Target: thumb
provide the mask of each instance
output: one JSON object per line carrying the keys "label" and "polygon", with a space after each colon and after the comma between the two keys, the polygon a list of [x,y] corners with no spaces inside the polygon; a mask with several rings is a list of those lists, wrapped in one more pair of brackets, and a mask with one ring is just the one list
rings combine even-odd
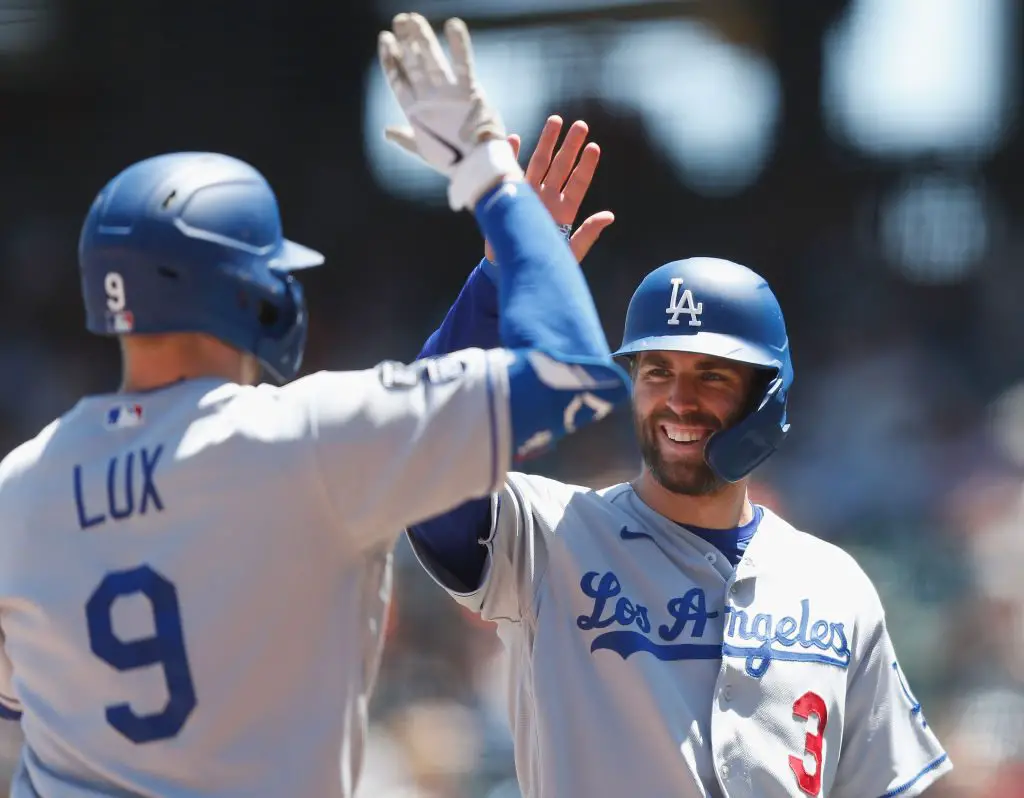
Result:
{"label": "thumb", "polygon": [[583,222],[570,239],[570,247],[578,262],[582,262],[591,249],[597,241],[603,231],[615,221],[614,214],[609,211],[603,211],[589,217]]}
{"label": "thumb", "polygon": [[517,134],[511,134],[507,137],[515,158],[518,159],[521,145],[521,137]]}
{"label": "thumb", "polygon": [[400,147],[415,156],[419,157],[418,149],[416,144],[414,131],[411,127],[403,126],[387,126],[384,130],[384,137],[390,142]]}

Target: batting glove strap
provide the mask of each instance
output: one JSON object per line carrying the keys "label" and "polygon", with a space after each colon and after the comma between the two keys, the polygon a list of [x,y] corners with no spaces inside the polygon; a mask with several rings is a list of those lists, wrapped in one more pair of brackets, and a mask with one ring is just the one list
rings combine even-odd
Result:
{"label": "batting glove strap", "polygon": [[487,140],[474,147],[451,172],[448,193],[449,204],[452,210],[473,209],[484,194],[501,181],[523,181],[524,175],[507,140],[502,138]]}

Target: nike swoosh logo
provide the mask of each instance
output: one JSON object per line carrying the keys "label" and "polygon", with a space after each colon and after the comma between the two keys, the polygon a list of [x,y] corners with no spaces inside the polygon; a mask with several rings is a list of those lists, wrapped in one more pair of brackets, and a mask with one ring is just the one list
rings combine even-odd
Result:
{"label": "nike swoosh logo", "polygon": [[455,166],[461,162],[463,158],[462,152],[450,142],[431,129],[419,122],[414,122],[413,124],[441,145],[450,151],[453,159],[449,166]]}
{"label": "nike swoosh logo", "polygon": [[630,530],[624,526],[620,531],[620,537],[624,540],[633,540],[646,538],[654,542],[653,536],[645,532],[635,532]]}

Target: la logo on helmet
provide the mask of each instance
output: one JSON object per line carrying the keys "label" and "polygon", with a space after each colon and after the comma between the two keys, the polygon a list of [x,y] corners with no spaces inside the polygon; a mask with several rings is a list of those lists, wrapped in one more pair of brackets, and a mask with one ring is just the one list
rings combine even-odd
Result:
{"label": "la logo on helmet", "polygon": [[703,302],[696,302],[690,289],[680,289],[684,281],[682,277],[671,278],[672,290],[669,306],[666,310],[666,314],[670,316],[667,322],[670,325],[680,325],[679,315],[684,314],[690,315],[689,326],[700,327],[702,323],[699,317],[703,311]]}

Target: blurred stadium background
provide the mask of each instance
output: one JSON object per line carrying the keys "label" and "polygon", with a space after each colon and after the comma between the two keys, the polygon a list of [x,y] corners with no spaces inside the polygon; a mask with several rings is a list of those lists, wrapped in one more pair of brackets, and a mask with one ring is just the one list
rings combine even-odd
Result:
{"label": "blurred stadium background", "polygon": [[[367,367],[384,358],[411,360],[482,253],[472,218],[448,212],[439,180],[381,139],[380,128],[397,114],[375,63],[375,34],[396,10],[419,10],[437,21],[456,13],[470,21],[483,83],[529,149],[548,113],[587,120],[605,155],[584,213],[610,207],[619,218],[584,263],[611,342],[617,343],[628,297],[643,274],[667,260],[707,253],[740,261],[769,277],[787,313],[796,370],[791,439],[757,475],[756,496],[795,523],[852,551],[880,586],[899,654],[927,716],[956,760],[956,771],[927,794],[947,798],[1024,795],[1024,492],[1024,129],[1021,125],[1022,7],[1020,0],[714,0],[708,3],[608,0],[0,0],[0,444],[5,452],[69,407],[81,393],[111,390],[119,379],[116,346],[83,333],[75,261],[78,227],[94,194],[109,177],[136,159],[167,150],[217,149],[255,162],[278,189],[288,234],[327,253],[328,267],[305,275],[313,317],[306,369]],[[464,615],[419,572],[400,543],[389,641],[379,683],[362,798],[516,798],[504,703],[500,648],[491,629]],[[585,432],[535,467],[545,473],[597,487],[631,477],[639,460],[625,413]],[[2,729],[5,774],[17,753],[17,729]]]}

